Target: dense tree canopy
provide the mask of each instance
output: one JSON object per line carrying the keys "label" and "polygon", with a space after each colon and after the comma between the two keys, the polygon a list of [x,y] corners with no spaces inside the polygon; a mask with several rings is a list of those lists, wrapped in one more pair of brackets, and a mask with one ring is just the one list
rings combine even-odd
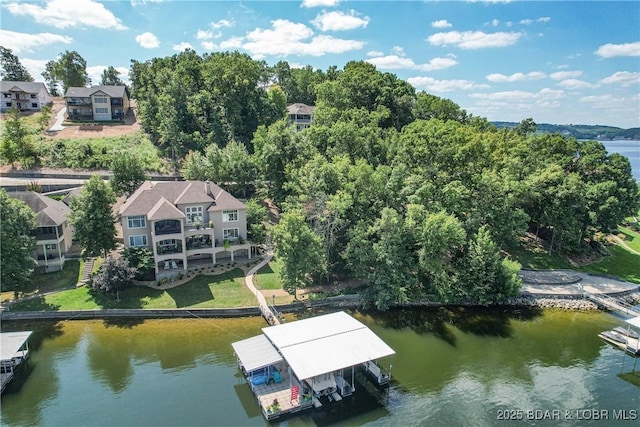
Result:
{"label": "dense tree canopy", "polygon": [[110,66],[102,71],[100,85],[117,86],[124,86],[124,82],[120,78],[121,73],[112,66]]}
{"label": "dense tree canopy", "polygon": [[30,278],[35,266],[32,256],[36,239],[31,235],[37,224],[35,214],[25,203],[18,199],[10,197],[4,189],[0,189],[0,282],[2,286],[2,290],[13,291],[16,299],[21,288]]}
{"label": "dense tree canopy", "polygon": [[[132,64],[131,76],[143,126],[177,160],[184,158],[182,170],[186,178],[215,180],[238,193],[250,189],[249,182],[260,181],[267,185],[267,193],[283,211],[282,222],[272,231],[283,267],[283,278],[289,291],[307,284],[310,276],[326,280],[359,277],[367,283],[366,301],[380,308],[429,298],[486,303],[507,299],[518,293],[517,264],[506,255],[529,233],[545,241],[550,251],[578,252],[588,249],[595,233],[615,227],[625,216],[637,213],[640,197],[628,160],[617,154],[609,155],[601,143],[536,133],[537,124],[529,117],[513,128],[499,130],[484,118],[472,116],[454,102],[425,92],[416,93],[410,84],[363,61],[348,62],[342,70],[332,67],[325,72],[309,67],[293,68],[284,60],[272,67],[236,52],[199,55],[189,50],[175,56]],[[300,102],[315,106],[313,126],[299,133],[283,117],[283,105]]]}

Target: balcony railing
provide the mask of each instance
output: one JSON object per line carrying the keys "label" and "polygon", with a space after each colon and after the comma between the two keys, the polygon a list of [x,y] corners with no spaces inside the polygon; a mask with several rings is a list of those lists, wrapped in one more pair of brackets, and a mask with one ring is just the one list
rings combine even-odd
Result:
{"label": "balcony railing", "polygon": [[165,246],[157,245],[156,250],[159,255],[182,253],[182,245],[169,246]]}
{"label": "balcony railing", "polygon": [[187,249],[187,250],[208,249],[212,248],[213,247],[213,243],[211,239],[202,239],[196,238],[198,239],[187,239],[186,243]]}
{"label": "balcony railing", "polygon": [[83,100],[67,100],[67,105],[76,106],[81,106],[90,105],[92,104],[90,100],[85,101]]}

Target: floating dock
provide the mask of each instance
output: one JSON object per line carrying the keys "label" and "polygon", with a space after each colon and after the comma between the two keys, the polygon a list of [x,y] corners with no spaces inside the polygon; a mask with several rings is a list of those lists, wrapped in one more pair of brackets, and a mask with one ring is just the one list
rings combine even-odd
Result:
{"label": "floating dock", "polygon": [[14,377],[17,367],[28,358],[29,354],[28,340],[33,331],[25,331],[23,332],[14,332],[0,333],[0,356],[1,392],[3,392],[7,386]]}
{"label": "floating dock", "polygon": [[[604,331],[597,335],[601,338],[601,339],[635,357],[640,357],[640,341],[638,333],[630,328],[626,329],[619,327],[609,331]],[[633,326],[640,328],[640,317],[636,317],[631,319],[626,320],[626,322]]]}
{"label": "floating dock", "polygon": [[337,402],[355,393],[355,369],[364,369],[378,385],[387,385],[390,380],[390,367],[384,371],[375,361],[394,355],[394,351],[366,326],[346,313],[340,312],[263,328],[263,334],[244,340],[232,343],[239,365],[267,420],[306,409],[322,407],[326,403]]}

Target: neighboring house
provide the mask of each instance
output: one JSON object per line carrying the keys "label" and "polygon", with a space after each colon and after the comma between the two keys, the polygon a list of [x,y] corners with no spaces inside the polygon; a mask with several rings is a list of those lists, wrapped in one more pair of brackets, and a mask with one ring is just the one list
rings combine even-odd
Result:
{"label": "neighboring house", "polygon": [[52,103],[52,98],[43,82],[28,82],[6,81],[0,81],[0,88],[2,93],[0,101],[0,110],[3,112],[15,108],[21,111],[38,111],[43,107]]}
{"label": "neighboring house", "polygon": [[145,181],[122,205],[119,212],[122,225],[124,243],[126,247],[145,246],[152,251],[155,262],[156,279],[174,275],[181,270],[224,262],[234,261],[239,257],[251,258],[253,249],[251,244],[247,242],[246,205],[213,183],[200,181],[179,181],[157,182]]}
{"label": "neighboring house", "polygon": [[287,107],[288,112],[288,116],[290,123],[296,126],[296,131],[301,131],[310,127],[313,121],[314,109],[315,107],[311,106],[301,103],[296,103]]}
{"label": "neighboring house", "polygon": [[36,240],[36,245],[33,256],[37,264],[37,270],[43,272],[50,272],[62,270],[68,253],[72,244],[73,227],[69,224],[68,217],[72,210],[61,201],[55,200],[36,192],[9,192],[9,196],[20,200],[27,204],[36,214],[37,226],[33,234]]}
{"label": "neighboring house", "polygon": [[107,86],[104,85],[87,88],[83,87],[69,87],[64,97],[66,103],[68,118],[75,121],[104,121],[123,120],[130,107],[130,101],[128,91],[125,86]]}

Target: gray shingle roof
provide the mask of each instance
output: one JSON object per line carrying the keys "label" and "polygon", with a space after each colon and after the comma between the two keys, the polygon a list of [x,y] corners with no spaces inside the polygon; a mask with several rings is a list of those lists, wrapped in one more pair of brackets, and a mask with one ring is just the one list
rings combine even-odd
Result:
{"label": "gray shingle roof", "polygon": [[[208,211],[231,209],[246,209],[245,205],[227,192],[214,183],[209,183],[209,195],[206,191],[207,183],[200,181],[169,181],[157,182],[145,181],[125,202],[120,209],[120,214],[124,216],[153,215],[153,220],[184,217],[183,213],[175,206],[179,204],[201,204],[206,206]],[[162,203],[158,203],[163,199],[166,199]]]}
{"label": "gray shingle roof", "polygon": [[315,107],[313,106],[309,106],[305,104],[301,103],[297,103],[287,106],[288,114],[309,115],[313,115]]}
{"label": "gray shingle roof", "polygon": [[0,88],[1,92],[8,92],[15,88],[26,93],[39,93],[43,88],[48,94],[48,91],[44,83],[40,82],[30,82],[8,81],[0,81]]}
{"label": "gray shingle roof", "polygon": [[125,86],[115,86],[99,85],[101,86],[83,87],[69,87],[65,93],[65,97],[89,97],[98,92],[102,92],[111,97],[120,98],[124,98],[126,95],[126,90]]}
{"label": "gray shingle roof", "polygon": [[72,211],[67,205],[60,201],[56,200],[35,192],[10,192],[9,195],[10,196],[23,201],[36,213],[38,227],[57,226],[62,224],[66,221],[68,216]]}

